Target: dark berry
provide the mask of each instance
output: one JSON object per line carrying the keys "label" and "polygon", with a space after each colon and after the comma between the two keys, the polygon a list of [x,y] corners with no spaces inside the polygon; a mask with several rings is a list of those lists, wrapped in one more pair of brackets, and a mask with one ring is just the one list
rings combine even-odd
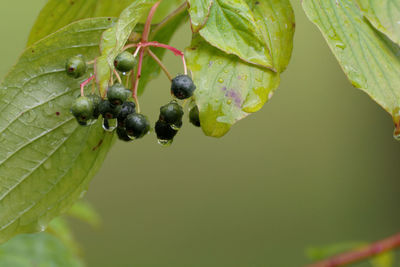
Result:
{"label": "dark berry", "polygon": [[128,91],[131,92],[125,88],[122,84],[118,83],[117,83],[112,86],[108,88],[107,95],[108,100],[114,105],[120,105],[127,100],[129,96]]}
{"label": "dark berry", "polygon": [[175,101],[171,101],[169,104],[165,105],[160,108],[160,113],[159,120],[161,120],[169,124],[176,125],[180,124],[182,122],[182,118],[184,113],[183,108]]}
{"label": "dark berry", "polygon": [[77,120],[79,124],[84,125],[86,125],[87,122],[93,118],[93,114],[94,108],[93,103],[89,98],[82,96],[78,98],[77,98],[73,104],[71,108],[71,111]]}
{"label": "dark berry", "polygon": [[117,114],[116,111],[116,106],[112,105],[110,101],[106,100],[102,100],[100,103],[98,108],[100,113],[103,117],[105,119],[111,119],[115,118]]}
{"label": "dark berry", "polygon": [[193,82],[191,78],[187,75],[179,75],[172,80],[171,91],[171,92],[176,98],[181,99],[186,99],[192,96],[194,91],[195,91],[196,87]]}
{"label": "dark berry", "polygon": [[78,78],[84,75],[86,71],[87,68],[86,63],[82,55],[79,55],[72,57],[66,61],[66,71],[68,75],[74,78]]}
{"label": "dark berry", "polygon": [[118,125],[120,126],[124,126],[124,122],[128,115],[132,114],[136,112],[136,105],[135,103],[130,101],[127,101],[122,104],[118,114],[117,113]]}
{"label": "dark berry", "polygon": [[155,127],[155,131],[158,139],[161,140],[171,140],[174,138],[178,131],[173,129],[169,124],[163,121],[160,120],[156,122]]}
{"label": "dark berry", "polygon": [[141,114],[134,113],[129,115],[128,116],[125,121],[125,126],[127,134],[132,137],[136,138],[140,138],[142,137],[149,132],[150,128],[150,124],[146,117],[145,116]]}
{"label": "dark berry", "polygon": [[200,125],[199,110],[197,106],[196,106],[192,108],[189,113],[189,119],[192,124],[197,127],[198,127],[202,126]]}
{"label": "dark berry", "polygon": [[135,60],[134,56],[130,53],[126,51],[124,51],[117,56],[114,61],[114,65],[117,70],[121,72],[128,72],[132,70],[134,68],[135,64]]}
{"label": "dark berry", "polygon": [[100,115],[99,106],[102,101],[101,97],[97,95],[93,94],[91,95],[88,96],[88,97],[92,102],[94,107],[93,116],[94,119],[97,119],[99,116]]}
{"label": "dark berry", "polygon": [[125,128],[123,127],[117,127],[117,130],[116,131],[119,139],[123,141],[130,142],[128,141],[132,141],[132,139],[128,136]]}

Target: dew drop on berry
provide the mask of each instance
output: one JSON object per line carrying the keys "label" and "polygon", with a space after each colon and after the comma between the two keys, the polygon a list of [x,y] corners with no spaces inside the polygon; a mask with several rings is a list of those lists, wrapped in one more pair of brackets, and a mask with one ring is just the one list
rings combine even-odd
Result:
{"label": "dew drop on berry", "polygon": [[103,121],[102,125],[103,129],[107,132],[112,132],[116,129],[118,124],[116,119],[104,119],[103,117]]}
{"label": "dew drop on berry", "polygon": [[180,130],[182,125],[178,125],[172,124],[170,126],[173,130],[177,131]]}
{"label": "dew drop on berry", "polygon": [[158,139],[158,144],[160,144],[162,146],[166,147],[170,146],[173,142],[173,138],[172,140],[166,140]]}

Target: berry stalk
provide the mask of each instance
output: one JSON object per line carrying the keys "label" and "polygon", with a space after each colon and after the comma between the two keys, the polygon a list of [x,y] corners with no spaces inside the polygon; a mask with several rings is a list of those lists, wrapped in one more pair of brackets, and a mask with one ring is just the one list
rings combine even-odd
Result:
{"label": "berry stalk", "polygon": [[382,240],[376,242],[364,247],[352,251],[337,255],[329,259],[324,260],[307,266],[308,267],[334,267],[347,265],[352,263],[361,261],[394,249],[400,247],[400,233],[397,234]]}
{"label": "berry stalk", "polygon": [[95,77],[94,75],[92,76],[86,80],[82,83],[80,85],[81,92],[81,96],[84,96],[84,87],[92,81]]}

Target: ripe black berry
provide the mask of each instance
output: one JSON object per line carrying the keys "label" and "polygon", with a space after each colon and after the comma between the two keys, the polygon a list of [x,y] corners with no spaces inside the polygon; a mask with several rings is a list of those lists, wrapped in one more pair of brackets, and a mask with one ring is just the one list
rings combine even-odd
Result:
{"label": "ripe black berry", "polygon": [[125,101],[128,99],[129,95],[128,91],[131,92],[125,88],[122,84],[118,83],[117,83],[112,86],[108,88],[107,95],[108,100],[114,105],[120,105]]}
{"label": "ripe black berry", "polygon": [[135,103],[130,101],[127,101],[122,104],[118,114],[117,113],[118,125],[120,126],[124,126],[124,122],[128,115],[132,114],[136,112],[136,105]]}
{"label": "ripe black berry", "polygon": [[191,78],[187,75],[179,75],[172,80],[171,91],[171,92],[176,98],[181,99],[186,99],[192,96],[194,91],[196,88]]}
{"label": "ripe black berry", "polygon": [[94,108],[93,113],[93,118],[96,119],[100,116],[99,106],[102,101],[101,97],[97,95],[93,94],[88,96],[89,100],[91,100],[93,104]]}
{"label": "ripe black berry", "polygon": [[110,101],[106,100],[102,100],[100,103],[98,108],[100,113],[103,117],[105,119],[111,119],[115,118],[117,114],[116,113],[116,106],[112,105]]}
{"label": "ripe black berry", "polygon": [[93,114],[94,108],[93,103],[89,98],[82,96],[78,98],[77,98],[73,104],[71,108],[72,113],[75,117],[80,125],[87,125],[87,122],[93,118]]}
{"label": "ripe black berry", "polygon": [[171,128],[171,126],[167,123],[163,121],[160,120],[156,122],[155,126],[155,130],[158,139],[164,141],[173,140],[178,131]]}
{"label": "ripe black berry", "polygon": [[160,120],[172,125],[178,126],[182,124],[182,119],[184,112],[182,107],[175,101],[171,101],[169,104],[165,105],[160,108],[160,113],[159,120]]}
{"label": "ripe black berry", "polygon": [[117,130],[116,131],[119,139],[126,142],[132,141],[132,140],[128,135],[125,128],[123,127],[117,127]]}
{"label": "ripe black berry", "polygon": [[79,55],[72,57],[66,61],[66,71],[68,75],[74,78],[78,78],[84,75],[86,71],[87,68],[86,63],[82,55]]}
{"label": "ripe black berry", "polygon": [[196,106],[192,108],[189,113],[189,119],[192,124],[197,127],[198,127],[202,126],[200,125],[199,110],[197,106]]}
{"label": "ripe black berry", "polygon": [[150,128],[150,126],[149,122],[145,116],[141,114],[133,113],[135,114],[131,114],[126,118],[125,123],[125,128],[128,135],[129,136],[135,138],[140,138],[142,137],[149,132]]}
{"label": "ripe black berry", "polygon": [[127,72],[131,71],[134,67],[135,63],[135,59],[133,55],[130,53],[126,51],[124,51],[117,56],[114,61],[114,65],[117,70],[121,72]]}

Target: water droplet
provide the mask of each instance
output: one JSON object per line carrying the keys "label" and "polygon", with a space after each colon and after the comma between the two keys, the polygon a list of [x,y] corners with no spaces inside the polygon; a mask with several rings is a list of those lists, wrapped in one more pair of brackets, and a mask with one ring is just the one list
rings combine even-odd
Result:
{"label": "water droplet", "polygon": [[166,140],[158,139],[158,144],[162,145],[162,146],[166,147],[170,146],[173,142],[173,140]]}
{"label": "water droplet", "polygon": [[224,73],[228,73],[228,69],[224,69]]}
{"label": "water droplet", "polygon": [[229,106],[232,102],[232,100],[230,99],[229,100],[228,98],[227,103]]}
{"label": "water droplet", "polygon": [[113,132],[117,127],[117,123],[118,123],[116,119],[104,119],[103,117],[103,123],[102,125],[104,130],[108,132]]}
{"label": "water droplet", "polygon": [[170,126],[173,130],[177,131],[180,130],[181,126],[182,125],[177,126],[179,125],[171,124]]}
{"label": "water droplet", "polygon": [[345,44],[342,42],[338,42],[334,44],[336,45],[335,46],[338,48],[342,49],[346,48],[346,44]]}
{"label": "water droplet", "polygon": [[126,72],[122,72],[122,75],[125,76],[128,74]]}
{"label": "water droplet", "polygon": [[219,83],[223,83],[225,81],[221,78],[219,79],[218,80]]}
{"label": "water droplet", "polygon": [[51,161],[49,160],[47,160],[43,165],[43,167],[47,170],[51,169],[52,165]]}

